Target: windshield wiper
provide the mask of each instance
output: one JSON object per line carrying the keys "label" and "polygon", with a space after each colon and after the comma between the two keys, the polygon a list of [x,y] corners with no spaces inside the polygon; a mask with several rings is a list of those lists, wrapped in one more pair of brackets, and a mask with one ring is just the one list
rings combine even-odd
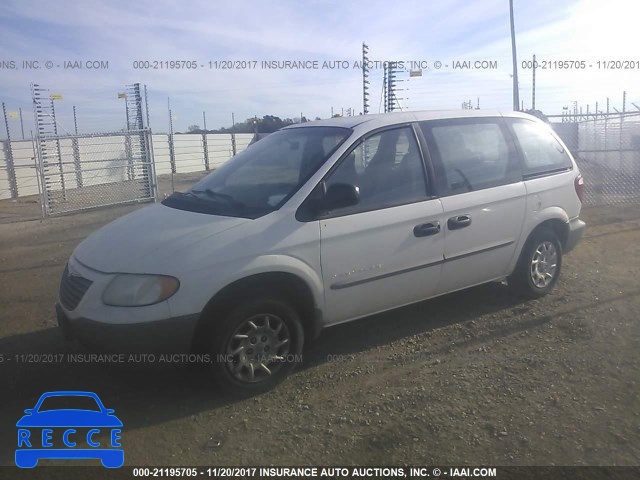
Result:
{"label": "windshield wiper", "polygon": [[204,193],[211,198],[224,200],[238,208],[246,208],[245,204],[237,200],[230,195],[216,192],[209,188],[202,190],[192,190],[186,193],[187,194],[200,193]]}

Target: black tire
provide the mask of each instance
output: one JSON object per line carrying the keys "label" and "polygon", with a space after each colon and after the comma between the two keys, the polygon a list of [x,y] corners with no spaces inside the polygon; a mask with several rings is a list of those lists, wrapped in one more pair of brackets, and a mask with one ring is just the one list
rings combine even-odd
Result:
{"label": "black tire", "polygon": [[265,297],[255,299],[231,309],[223,318],[212,319],[213,325],[210,331],[209,351],[211,355],[213,376],[222,393],[242,396],[258,394],[270,390],[292,372],[300,360],[304,339],[304,334],[298,313],[289,303],[276,297]]}
{"label": "black tire", "polygon": [[[508,285],[516,295],[528,298],[539,298],[549,293],[555,286],[560,276],[562,265],[562,246],[557,236],[552,230],[545,228],[534,232],[524,246],[517,265],[512,275],[508,277]],[[546,263],[540,261],[541,255],[546,257]],[[555,250],[555,256],[551,253]],[[536,257],[538,262],[534,264]],[[549,260],[555,258],[555,262]]]}

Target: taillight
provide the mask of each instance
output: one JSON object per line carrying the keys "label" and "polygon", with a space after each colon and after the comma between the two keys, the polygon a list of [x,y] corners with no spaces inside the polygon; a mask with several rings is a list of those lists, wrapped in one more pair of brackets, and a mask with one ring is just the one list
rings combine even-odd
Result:
{"label": "taillight", "polygon": [[583,176],[581,174],[577,174],[579,175],[575,178],[574,184],[576,193],[581,203],[583,202],[584,192],[585,187],[584,182]]}

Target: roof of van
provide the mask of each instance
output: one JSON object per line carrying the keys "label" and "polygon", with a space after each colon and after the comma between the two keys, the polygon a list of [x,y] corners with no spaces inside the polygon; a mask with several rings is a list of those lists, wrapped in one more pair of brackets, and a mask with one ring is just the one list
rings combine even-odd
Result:
{"label": "roof of van", "polygon": [[375,128],[398,123],[443,119],[474,117],[519,117],[523,118],[536,119],[536,117],[521,112],[509,111],[487,110],[461,110],[442,110],[399,112],[395,112],[342,117],[336,117],[329,119],[315,121],[292,125],[284,128],[295,128],[321,126],[327,126],[352,128],[366,123],[368,127]]}

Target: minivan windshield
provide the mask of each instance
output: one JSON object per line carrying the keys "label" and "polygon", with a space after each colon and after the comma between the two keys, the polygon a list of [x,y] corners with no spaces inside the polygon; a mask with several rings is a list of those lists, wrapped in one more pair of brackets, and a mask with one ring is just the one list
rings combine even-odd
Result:
{"label": "minivan windshield", "polygon": [[278,209],[301,187],[352,133],[350,129],[338,127],[310,127],[284,129],[271,134],[255,143],[198,182],[186,192],[177,192],[165,199],[162,203],[169,207],[209,214],[250,218],[256,218]]}

